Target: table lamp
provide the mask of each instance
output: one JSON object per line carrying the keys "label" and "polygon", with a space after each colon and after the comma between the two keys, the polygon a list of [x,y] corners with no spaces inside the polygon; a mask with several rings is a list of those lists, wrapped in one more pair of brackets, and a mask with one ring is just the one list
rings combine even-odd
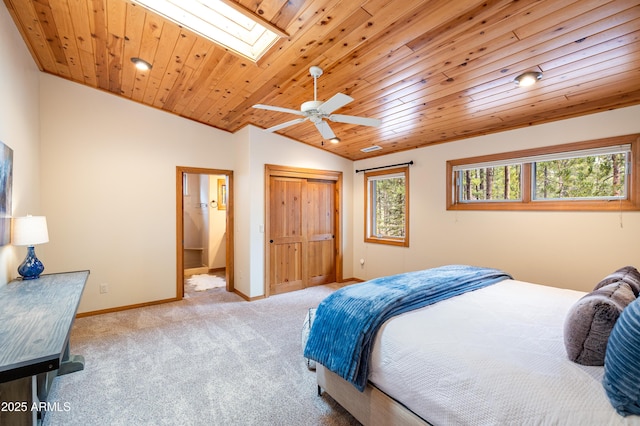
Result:
{"label": "table lamp", "polygon": [[13,225],[12,244],[18,246],[27,246],[27,254],[25,259],[18,268],[18,272],[24,280],[37,279],[44,270],[44,267],[41,261],[35,255],[34,245],[49,242],[46,217],[42,216],[27,216],[13,218]]}

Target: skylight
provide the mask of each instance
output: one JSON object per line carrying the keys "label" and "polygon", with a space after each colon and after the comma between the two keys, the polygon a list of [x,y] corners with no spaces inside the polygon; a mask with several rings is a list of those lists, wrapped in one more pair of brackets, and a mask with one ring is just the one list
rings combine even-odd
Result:
{"label": "skylight", "polygon": [[225,47],[255,62],[285,33],[276,32],[251,17],[248,11],[240,12],[240,5],[235,8],[220,0],[133,0],[137,3]]}

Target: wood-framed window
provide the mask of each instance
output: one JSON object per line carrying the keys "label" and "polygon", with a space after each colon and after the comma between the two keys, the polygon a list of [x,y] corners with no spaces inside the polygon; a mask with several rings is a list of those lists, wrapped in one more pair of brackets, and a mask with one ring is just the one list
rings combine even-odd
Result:
{"label": "wood-framed window", "polygon": [[636,134],[575,143],[448,161],[446,170],[447,176],[447,210],[552,210],[599,211],[640,210],[640,135]]}
{"label": "wood-framed window", "polygon": [[367,172],[364,174],[365,188],[365,242],[394,245],[408,247],[409,243],[409,166]]}

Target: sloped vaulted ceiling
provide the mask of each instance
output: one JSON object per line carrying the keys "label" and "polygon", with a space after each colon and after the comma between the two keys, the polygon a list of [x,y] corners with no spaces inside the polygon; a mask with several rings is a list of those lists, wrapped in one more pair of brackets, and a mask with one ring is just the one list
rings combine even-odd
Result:
{"label": "sloped vaulted ceiling", "polygon": [[[318,81],[318,99],[326,100],[339,91],[356,99],[336,113],[381,118],[380,128],[330,123],[341,142],[333,145],[324,141],[309,121],[277,131],[285,136],[353,160],[632,105],[640,103],[640,6],[636,0],[368,0],[339,1],[335,0],[240,0],[235,3],[287,34],[256,63],[231,52],[198,35],[127,0],[3,0],[40,70],[233,133],[249,123],[266,129],[297,117],[285,113],[253,109],[252,105],[260,103],[295,109],[313,97],[313,82],[308,69],[315,64],[325,71]],[[539,83],[527,89],[516,87],[513,78],[527,70],[544,73]],[[138,71],[131,62],[131,57],[141,57],[154,65],[150,71]],[[360,150],[376,143],[384,149],[367,154]]]}

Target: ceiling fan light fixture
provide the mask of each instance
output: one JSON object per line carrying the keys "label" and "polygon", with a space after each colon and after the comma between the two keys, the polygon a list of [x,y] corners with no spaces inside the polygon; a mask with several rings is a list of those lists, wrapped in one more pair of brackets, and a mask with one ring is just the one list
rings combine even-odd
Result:
{"label": "ceiling fan light fixture", "polygon": [[300,110],[294,110],[289,108],[260,104],[253,105],[253,108],[282,112],[297,115],[303,117],[280,124],[264,129],[268,132],[273,132],[306,121],[313,123],[319,132],[322,138],[322,144],[324,147],[324,141],[328,141],[334,144],[340,143],[340,138],[336,137],[328,121],[356,125],[373,126],[378,127],[381,123],[380,119],[338,114],[333,114],[333,112],[341,108],[354,100],[352,97],[342,93],[337,93],[326,101],[319,101],[317,98],[317,78],[323,73],[322,69],[316,66],[312,66],[309,71],[314,80],[314,100],[302,103]]}
{"label": "ceiling fan light fixture", "polygon": [[138,70],[145,71],[151,70],[152,66],[150,63],[142,59],[136,57],[132,57],[131,60],[134,64]]}
{"label": "ceiling fan light fixture", "polygon": [[522,74],[516,77],[514,81],[515,84],[520,87],[527,87],[532,85],[539,81],[543,76],[541,72],[534,71],[530,71]]}
{"label": "ceiling fan light fixture", "polygon": [[301,106],[301,111],[304,113],[312,113],[317,112],[319,107],[323,104],[323,101],[319,101],[316,100],[312,101],[308,101],[304,102]]}

